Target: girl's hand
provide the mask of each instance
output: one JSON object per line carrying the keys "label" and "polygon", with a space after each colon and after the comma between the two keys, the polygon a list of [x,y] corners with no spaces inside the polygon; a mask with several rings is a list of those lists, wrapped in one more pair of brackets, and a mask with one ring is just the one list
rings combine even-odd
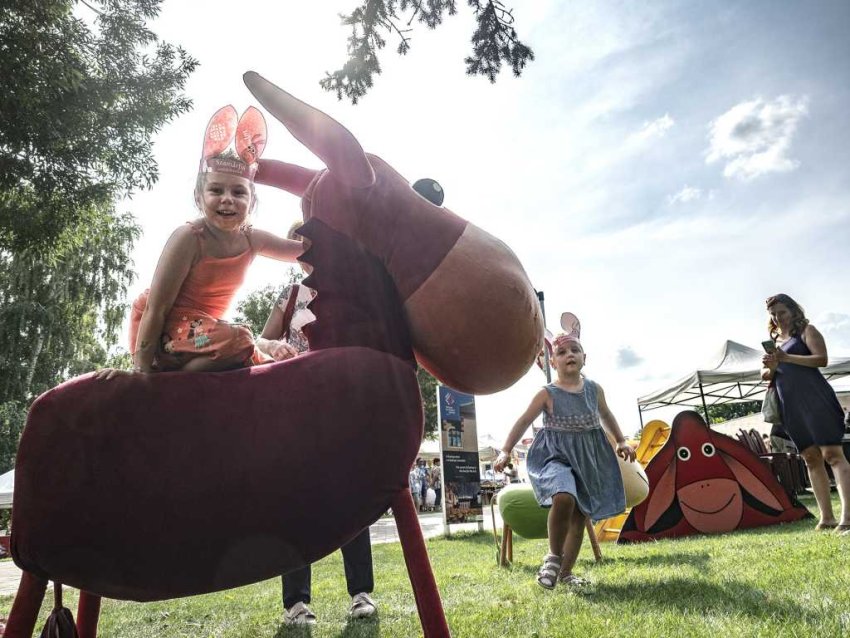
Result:
{"label": "girl's hand", "polygon": [[617,455],[621,457],[625,461],[631,462],[635,461],[636,457],[636,452],[625,440],[618,443],[616,450]]}
{"label": "girl's hand", "polygon": [[298,352],[295,348],[285,341],[281,340],[266,340],[266,347],[268,355],[272,357],[276,361],[283,361],[294,357],[298,355]]}
{"label": "girl's hand", "polygon": [[493,468],[494,472],[502,472],[507,463],[510,459],[510,456],[504,452],[501,452],[494,464]]}

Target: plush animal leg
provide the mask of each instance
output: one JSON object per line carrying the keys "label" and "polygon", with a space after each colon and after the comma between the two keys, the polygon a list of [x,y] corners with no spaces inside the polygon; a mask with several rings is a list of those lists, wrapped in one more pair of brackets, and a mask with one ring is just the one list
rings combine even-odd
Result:
{"label": "plush animal leg", "polygon": [[77,614],[77,629],[79,638],[96,638],[101,601],[101,597],[92,593],[80,590]]}
{"label": "plush animal leg", "polygon": [[451,636],[447,623],[435,579],[433,574],[419,523],[409,489],[404,489],[395,496],[391,505],[403,551],[423,631],[425,638],[444,638]]}
{"label": "plush animal leg", "polygon": [[31,638],[33,633],[43,599],[46,591],[47,581],[24,570],[19,586],[3,635],[4,638]]}
{"label": "plush animal leg", "polygon": [[587,518],[585,524],[587,535],[593,551],[596,562],[602,562],[602,555],[600,545],[593,526],[589,518]]}

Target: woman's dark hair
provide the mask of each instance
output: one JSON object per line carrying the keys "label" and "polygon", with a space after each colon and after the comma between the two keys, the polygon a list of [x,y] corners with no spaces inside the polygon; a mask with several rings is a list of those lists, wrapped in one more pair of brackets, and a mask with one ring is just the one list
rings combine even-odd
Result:
{"label": "woman's dark hair", "polygon": [[[780,293],[769,297],[766,301],[766,306],[769,312],[771,307],[778,303],[785,305],[792,314],[791,336],[800,336],[802,332],[809,323],[805,315],[803,308],[792,298],[788,294]],[[774,341],[778,338],[779,332],[779,328],[771,316],[768,323],[768,331],[770,336]]]}

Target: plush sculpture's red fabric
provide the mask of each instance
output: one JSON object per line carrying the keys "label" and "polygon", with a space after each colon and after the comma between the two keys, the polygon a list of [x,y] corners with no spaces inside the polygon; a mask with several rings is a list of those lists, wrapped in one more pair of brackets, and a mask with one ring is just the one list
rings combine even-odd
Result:
{"label": "plush sculpture's red fabric", "polygon": [[618,538],[619,543],[635,542],[700,534],[729,532],[734,530],[800,520],[812,516],[802,505],[791,501],[777,480],[756,455],[738,441],[709,429],[698,412],[684,411],[675,416],[668,441],[649,463],[646,470],[650,485],[649,495],[641,504],[632,509]]}
{"label": "plush sculpture's red fabric", "polygon": [[140,600],[164,599],[233,587],[270,577],[313,561],[337,548],[382,514],[395,493],[406,486],[408,469],[421,440],[422,412],[407,328],[396,291],[380,262],[344,236],[313,219],[301,229],[313,242],[304,260],[317,265],[308,282],[320,292],[313,306],[319,319],[307,332],[317,351],[283,363],[223,373],[165,373],[103,381],[85,375],[44,394],[33,404],[18,455],[12,544],[17,563],[27,571],[109,597]]}

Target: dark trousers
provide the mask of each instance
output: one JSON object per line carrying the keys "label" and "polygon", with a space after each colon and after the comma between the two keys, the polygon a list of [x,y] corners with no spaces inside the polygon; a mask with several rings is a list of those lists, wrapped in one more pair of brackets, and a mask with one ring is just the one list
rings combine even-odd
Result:
{"label": "dark trousers", "polygon": [[441,504],[441,497],[442,491],[441,487],[434,487],[435,495],[436,493],[435,507],[439,508]]}
{"label": "dark trousers", "polygon": [[[374,586],[372,556],[369,528],[367,527],[353,539],[341,548],[343,559],[348,592],[350,596],[360,593],[372,593]],[[298,602],[311,603],[311,565],[307,566],[282,575],[282,591],[284,608],[288,609]]]}

